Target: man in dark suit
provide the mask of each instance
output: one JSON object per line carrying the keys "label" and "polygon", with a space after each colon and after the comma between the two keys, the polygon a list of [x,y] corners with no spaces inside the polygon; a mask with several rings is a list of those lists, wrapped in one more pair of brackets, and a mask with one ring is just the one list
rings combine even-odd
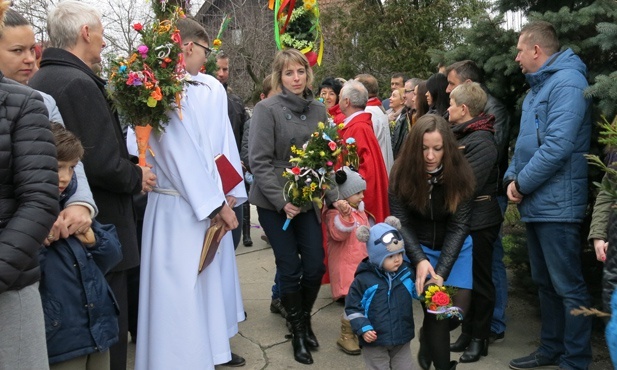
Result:
{"label": "man in dark suit", "polygon": [[[216,71],[215,76],[224,87],[227,92],[228,102],[228,114],[232,127],[238,150],[240,152],[242,144],[242,140],[244,124],[249,118],[246,112],[243,101],[239,96],[234,94],[228,89],[229,71],[229,57],[221,51],[216,56]],[[249,247],[253,245],[250,234],[250,205],[248,201],[234,208],[234,211],[238,220],[242,226],[242,229],[238,228],[232,231],[235,249],[237,248],[240,240],[241,231],[243,235],[243,245]],[[247,192],[249,190],[247,185]]]}
{"label": "man in dark suit", "polygon": [[86,149],[83,159],[84,168],[96,203],[99,208],[98,221],[115,225],[122,245],[123,260],[107,277],[117,299],[120,310],[120,342],[111,347],[111,370],[126,370],[127,324],[127,296],[125,271],[139,264],[135,220],[131,195],[144,191],[151,191],[157,177],[146,167],[139,167],[130,161],[120,125],[116,115],[106,97],[105,82],[91,70],[101,62],[101,50],[105,46],[101,16],[97,9],[81,2],[68,0],[58,4],[48,17],[48,27],[52,46],[43,53],[40,70],[30,81],[31,86],[52,96],[56,101],[67,128],[78,136]]}

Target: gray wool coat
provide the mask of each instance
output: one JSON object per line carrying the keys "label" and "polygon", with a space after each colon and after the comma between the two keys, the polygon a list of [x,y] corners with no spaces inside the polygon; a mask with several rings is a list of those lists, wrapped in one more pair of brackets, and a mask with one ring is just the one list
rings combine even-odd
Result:
{"label": "gray wool coat", "polygon": [[254,182],[249,195],[250,203],[266,209],[281,212],[288,201],[284,197],[283,189],[287,180],[282,175],[285,169],[292,167],[289,161],[291,154],[291,145],[302,146],[316,130],[319,122],[327,122],[327,115],[325,107],[322,103],[314,99],[312,92],[306,90],[304,99],[284,89],[281,93],[259,102],[254,108],[249,134],[249,143],[248,147],[250,167],[254,176]]}

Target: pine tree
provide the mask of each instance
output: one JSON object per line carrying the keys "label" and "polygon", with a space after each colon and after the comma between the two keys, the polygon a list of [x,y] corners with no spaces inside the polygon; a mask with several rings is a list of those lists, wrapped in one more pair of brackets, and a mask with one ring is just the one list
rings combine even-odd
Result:
{"label": "pine tree", "polygon": [[[610,121],[617,111],[617,0],[596,0],[587,5],[580,1],[574,3],[575,9],[565,6],[556,11],[532,12],[527,13],[528,21],[541,20],[548,21],[554,25],[562,45],[562,49],[571,48],[587,65],[590,87],[586,93],[594,98],[595,115],[606,115]],[[443,58],[448,62],[466,59],[474,60],[485,72],[487,85],[493,94],[502,100],[516,117],[520,109],[520,104],[528,88],[517,64],[514,60],[516,53],[515,47],[518,35],[513,30],[506,30],[501,27],[502,16],[491,19],[486,16],[473,19],[471,27],[463,33],[464,42],[443,55],[433,52],[433,59]],[[533,9],[546,10],[545,2],[537,1],[532,4]],[[510,4],[512,10],[519,9],[518,1],[503,1],[499,5]]]}
{"label": "pine tree", "polygon": [[[349,78],[359,73],[371,73],[381,82],[380,86],[389,86],[390,75],[394,72],[404,72],[409,76],[426,78],[436,71],[436,63],[432,62],[427,50],[431,48],[442,50],[462,42],[461,34],[458,29],[464,24],[468,24],[470,18],[475,14],[484,13],[488,5],[485,0],[392,0],[388,1],[372,0],[351,0],[344,2],[344,7],[322,12],[322,22],[326,37],[325,54],[323,67],[316,70],[318,79],[328,75]],[[389,94],[389,88],[383,88],[382,92]]]}

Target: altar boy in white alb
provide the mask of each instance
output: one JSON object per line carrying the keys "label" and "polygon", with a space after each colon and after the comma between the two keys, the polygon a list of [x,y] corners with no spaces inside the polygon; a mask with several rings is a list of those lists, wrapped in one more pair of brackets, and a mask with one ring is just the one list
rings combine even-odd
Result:
{"label": "altar boy in white alb", "polygon": [[213,369],[214,365],[229,362],[232,357],[228,339],[238,332],[238,323],[245,318],[231,233],[224,235],[213,262],[199,275],[197,271],[204,235],[213,218],[220,217],[228,230],[237,227],[238,223],[231,207],[247,200],[246,192],[242,182],[227,194],[223,193],[221,181],[213,158],[218,154],[223,153],[241,174],[240,159],[227,113],[227,98],[224,88],[215,78],[197,73],[208,56],[208,38],[202,27],[192,19],[181,19],[178,24],[182,39],[187,70],[198,84],[188,86],[182,101],[182,119],[177,112],[170,113],[171,119],[164,134],[151,136],[149,143],[155,155],[147,158],[158,178],[158,187],[150,194],[144,220],[142,247],[139,319],[139,339],[137,343],[136,370],[201,369]]}

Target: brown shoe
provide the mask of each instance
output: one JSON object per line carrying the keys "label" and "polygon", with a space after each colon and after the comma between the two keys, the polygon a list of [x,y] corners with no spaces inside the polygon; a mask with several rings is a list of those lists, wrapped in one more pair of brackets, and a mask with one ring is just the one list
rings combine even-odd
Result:
{"label": "brown shoe", "polygon": [[337,346],[344,352],[350,355],[357,355],[361,354],[361,350],[359,346],[358,347],[357,336],[353,332],[350,323],[350,321],[343,318],[341,318],[341,334],[337,342]]}

